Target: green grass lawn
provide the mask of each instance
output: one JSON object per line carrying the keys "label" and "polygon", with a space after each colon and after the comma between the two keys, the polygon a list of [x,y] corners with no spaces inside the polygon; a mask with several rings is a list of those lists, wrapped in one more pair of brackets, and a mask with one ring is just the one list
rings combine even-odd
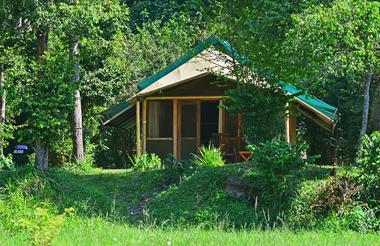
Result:
{"label": "green grass lawn", "polygon": [[[93,246],[100,245],[202,245],[380,245],[380,234],[363,234],[352,232],[337,233],[315,232],[298,232],[298,233],[287,231],[227,231],[215,229],[213,230],[205,230],[193,228],[185,229],[160,229],[138,228],[123,224],[119,224],[108,222],[102,219],[82,219],[74,218],[68,220],[54,238],[52,245],[89,245]],[[10,235],[5,234],[0,231],[0,239],[1,245],[28,245],[28,240],[22,234]]]}

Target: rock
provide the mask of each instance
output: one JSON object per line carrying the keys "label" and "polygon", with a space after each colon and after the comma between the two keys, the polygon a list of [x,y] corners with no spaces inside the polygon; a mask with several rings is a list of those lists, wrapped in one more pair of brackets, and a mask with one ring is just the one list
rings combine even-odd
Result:
{"label": "rock", "polygon": [[244,182],[243,178],[242,177],[234,176],[229,176],[224,182],[224,190],[228,196],[229,197],[234,199],[238,199],[240,200],[244,199],[245,200],[249,198],[246,196],[247,186]]}

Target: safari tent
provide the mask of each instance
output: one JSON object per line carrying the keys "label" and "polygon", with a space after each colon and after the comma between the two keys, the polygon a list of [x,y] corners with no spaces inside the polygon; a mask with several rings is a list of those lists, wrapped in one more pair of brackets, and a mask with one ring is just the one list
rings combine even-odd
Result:
{"label": "safari tent", "polygon": [[[237,159],[237,153],[244,147],[243,132],[240,113],[236,114],[223,110],[220,106],[226,96],[225,88],[218,85],[220,78],[224,76],[230,81],[236,80],[229,71],[235,62],[243,62],[244,57],[231,47],[229,43],[214,36],[211,36],[196,46],[190,51],[170,65],[148,78],[138,83],[138,92],[127,100],[108,109],[101,114],[102,124],[106,126],[122,128],[136,128],[136,151],[138,155],[145,152],[155,153],[162,158],[171,153],[178,159],[186,159],[190,157],[191,153],[195,153],[200,145],[207,144],[211,141],[226,145],[226,152],[232,153],[234,159]],[[337,109],[313,96],[304,93],[300,90],[289,84],[279,81],[284,93],[293,96],[300,112],[326,131],[333,132],[337,119]],[[283,121],[286,122],[286,138],[290,143],[296,140],[296,117],[289,117]]]}

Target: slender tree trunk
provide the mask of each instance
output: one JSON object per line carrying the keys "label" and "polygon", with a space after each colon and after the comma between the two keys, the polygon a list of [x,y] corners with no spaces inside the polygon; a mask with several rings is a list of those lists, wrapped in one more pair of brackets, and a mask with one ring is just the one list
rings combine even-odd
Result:
{"label": "slender tree trunk", "polygon": [[3,150],[4,136],[4,128],[6,113],[6,99],[5,80],[5,73],[4,64],[0,64],[0,109],[0,155],[2,155],[4,154]]}
{"label": "slender tree trunk", "polygon": [[[372,110],[371,123],[373,130],[378,131],[380,131],[380,81],[377,81],[375,88],[375,90],[372,105]],[[376,80],[375,78],[374,82]]]}
{"label": "slender tree trunk", "polygon": [[84,158],[84,151],[83,138],[82,117],[81,99],[80,92],[81,91],[77,90],[75,92],[75,106],[73,116],[74,133],[73,136],[73,145],[74,155],[77,161],[82,161]]}
{"label": "slender tree trunk", "polygon": [[367,75],[367,79],[366,84],[364,90],[364,99],[363,106],[362,121],[360,133],[359,138],[359,145],[358,143],[359,149],[358,147],[359,151],[362,147],[362,142],[363,138],[367,131],[368,123],[369,108],[370,94],[370,90],[372,79],[373,74],[370,70]]}
{"label": "slender tree trunk", "polygon": [[[82,115],[81,94],[79,89],[75,91],[75,107],[73,113],[73,150],[76,161],[82,161],[84,158],[84,151],[83,130]],[[80,84],[80,75],[79,52],[79,43],[76,37],[73,37],[71,47],[71,52],[75,63],[74,65],[75,75],[73,79],[73,83]],[[77,0],[69,0],[69,4],[73,4],[73,5],[77,4]]]}
{"label": "slender tree trunk", "polygon": [[[82,116],[81,95],[79,89],[75,91],[75,105],[73,113],[73,146],[74,156],[77,161],[82,161],[84,158],[84,154],[83,131]],[[75,60],[74,68],[75,70],[75,75],[73,79],[73,83],[80,83],[80,68],[78,59],[79,51],[79,42],[73,42],[71,50],[73,56]]]}
{"label": "slender tree trunk", "polygon": [[48,160],[49,148],[42,140],[38,140],[37,139],[35,148],[36,154],[36,160],[37,166],[39,170],[46,171],[48,168]]}
{"label": "slender tree trunk", "polygon": [[[48,169],[48,156],[49,148],[45,141],[42,139],[38,139],[35,143],[36,160],[36,164],[39,169],[44,171]],[[37,40],[37,60],[40,61],[44,58],[43,57],[44,53],[47,51],[48,47],[48,32],[43,30],[39,30],[36,34]],[[41,74],[40,73],[39,77],[43,77],[45,75]]]}

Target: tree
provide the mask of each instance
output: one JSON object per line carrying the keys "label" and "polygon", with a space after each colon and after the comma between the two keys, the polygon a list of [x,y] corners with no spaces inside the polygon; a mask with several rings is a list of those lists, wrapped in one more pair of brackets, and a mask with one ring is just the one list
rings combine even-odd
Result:
{"label": "tree", "polygon": [[289,63],[292,68],[288,70],[289,77],[301,81],[307,81],[309,89],[319,90],[322,88],[326,88],[328,83],[333,83],[338,78],[344,78],[346,82],[355,84],[357,88],[362,88],[363,94],[362,112],[360,132],[358,134],[358,143],[362,143],[362,138],[367,131],[370,100],[370,90],[373,79],[379,72],[379,58],[378,54],[380,18],[379,11],[379,3],[362,0],[357,1],[349,0],[337,0],[330,4],[324,4],[310,8],[303,13],[293,17],[294,27],[287,33],[287,41],[283,47],[288,51]]}
{"label": "tree", "polygon": [[[120,39],[127,16],[128,9],[121,5],[119,1],[113,1],[111,2],[102,0],[92,1],[82,1],[70,0],[56,6],[54,10],[54,19],[55,33],[59,36],[61,40],[69,45],[74,65],[75,74],[71,83],[77,84],[78,89],[75,93],[75,106],[72,115],[72,132],[73,156],[76,162],[84,160],[84,132],[83,121],[85,124],[85,119],[84,115],[88,109],[86,106],[86,92],[85,88],[87,80],[87,75],[94,70],[100,71],[108,57],[114,55],[111,45],[120,46],[124,41],[125,37]],[[115,85],[109,81],[101,81],[98,80],[90,82],[94,83],[92,89],[103,91],[103,85],[111,86]],[[94,98],[91,98],[92,104],[97,105],[98,101]],[[103,53],[98,57],[100,49]],[[83,55],[79,54],[80,48]],[[93,112],[89,109],[92,114]]]}
{"label": "tree", "polygon": [[[16,82],[24,72],[24,64],[23,59],[20,55],[21,51],[17,39],[21,34],[17,31],[22,23],[21,15],[14,10],[19,9],[17,4],[11,4],[3,0],[0,10],[0,155],[3,155],[3,150],[6,143],[6,138],[12,137],[13,126],[9,124],[11,117],[7,117],[7,115],[14,115],[15,108],[11,108],[17,104],[17,100],[13,100],[9,106],[8,103],[8,96],[10,93],[10,99],[21,88],[20,84]],[[7,113],[8,108],[12,109]]]}
{"label": "tree", "polygon": [[67,77],[72,77],[72,65],[69,58],[69,53],[65,46],[51,31],[51,12],[53,8],[60,1],[31,1],[26,0],[22,1],[6,1],[5,5],[9,8],[10,14],[16,24],[19,34],[12,36],[17,42],[26,65],[25,65],[21,88],[16,94],[12,96],[12,99],[18,101],[17,113],[25,115],[27,119],[20,130],[23,130],[23,136],[24,140],[29,140],[35,146],[36,159],[36,163],[39,169],[46,170],[48,166],[49,147],[55,142],[66,120],[68,110],[72,107],[72,87],[67,85]]}
{"label": "tree", "polygon": [[[73,150],[76,161],[82,161],[84,158],[84,153],[83,130],[82,115],[81,94],[79,89],[75,91],[75,105],[73,113]],[[79,84],[80,82],[80,72],[79,57],[78,59],[79,53],[79,43],[78,39],[74,34],[71,38],[71,52],[73,59],[75,63],[74,65],[75,75],[72,82]],[[69,3],[73,5],[77,4],[77,0],[69,0]]]}

